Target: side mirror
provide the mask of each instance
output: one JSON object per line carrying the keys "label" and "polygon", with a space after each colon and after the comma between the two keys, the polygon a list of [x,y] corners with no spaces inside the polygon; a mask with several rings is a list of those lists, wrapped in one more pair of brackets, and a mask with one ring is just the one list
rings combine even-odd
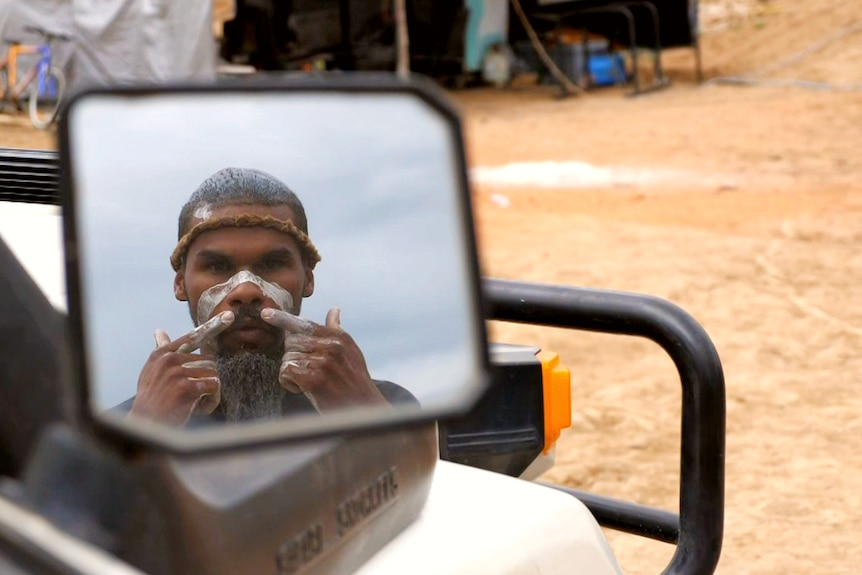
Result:
{"label": "side mirror", "polygon": [[71,99],[59,127],[70,322],[82,421],[117,441],[152,445],[175,452],[218,450],[237,446],[426,422],[465,412],[485,390],[489,372],[473,226],[459,119],[434,86],[415,79],[407,82],[387,76],[349,76],[339,79],[301,79],[292,82],[90,90]]}

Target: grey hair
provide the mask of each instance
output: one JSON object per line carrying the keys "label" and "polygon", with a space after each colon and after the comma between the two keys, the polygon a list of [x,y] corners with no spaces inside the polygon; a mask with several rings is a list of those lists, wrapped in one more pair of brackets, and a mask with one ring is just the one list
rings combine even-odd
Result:
{"label": "grey hair", "polygon": [[288,206],[296,217],[294,223],[303,233],[308,234],[307,218],[303,205],[295,193],[285,184],[273,176],[260,170],[247,168],[224,168],[203,181],[190,197],[180,212],[178,227],[178,240],[189,230],[193,214],[200,207],[205,204],[215,207],[231,205],[241,205]]}

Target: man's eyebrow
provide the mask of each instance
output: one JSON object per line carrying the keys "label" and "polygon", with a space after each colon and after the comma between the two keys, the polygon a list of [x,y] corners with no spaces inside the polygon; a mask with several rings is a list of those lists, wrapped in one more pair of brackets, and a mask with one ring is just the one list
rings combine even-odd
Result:
{"label": "man's eyebrow", "polygon": [[261,259],[268,258],[286,258],[297,259],[297,254],[289,248],[283,247],[281,248],[276,248],[267,251],[263,254]]}
{"label": "man's eyebrow", "polygon": [[204,249],[198,252],[196,257],[197,259],[212,260],[230,260],[229,256],[221,252],[215,250],[209,249]]}

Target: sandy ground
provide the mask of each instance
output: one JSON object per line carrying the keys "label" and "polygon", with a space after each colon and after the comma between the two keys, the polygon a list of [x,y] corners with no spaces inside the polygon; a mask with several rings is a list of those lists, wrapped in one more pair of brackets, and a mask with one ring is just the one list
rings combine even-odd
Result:
{"label": "sandy ground", "polygon": [[[862,306],[853,287],[862,277],[858,246],[862,189],[853,179],[861,173],[862,159],[854,145],[862,102],[860,95],[740,88],[679,86],[670,91],[631,101],[613,93],[562,102],[527,94],[464,94],[469,143],[473,163],[488,165],[525,159],[580,160],[602,165],[677,168],[704,174],[703,182],[592,188],[548,189],[477,186],[475,197],[484,270],[489,276],[644,292],[666,298],[690,312],[712,336],[724,364],[727,387],[727,482],[726,537],[719,573],[852,573],[862,557],[854,526],[862,511],[856,488],[862,478],[862,457],[854,439],[862,403],[856,386],[862,366],[857,350],[862,334]],[[494,325],[495,340],[539,344],[559,353],[573,371],[573,426],[559,442],[556,467],[545,478],[614,496],[674,509],[678,496],[680,384],[670,361],[654,344],[637,340],[510,325]],[[626,573],[657,573],[669,559],[674,548],[624,535],[609,535]]]}
{"label": "sandy ground", "polygon": [[[583,161],[599,166],[678,170],[683,176],[652,184],[556,188],[478,184],[475,201],[484,271],[489,276],[643,292],[666,298],[690,312],[712,336],[724,364],[727,389],[726,531],[719,573],[857,573],[862,554],[855,525],[862,516],[862,457],[856,436],[862,424],[860,339],[862,335],[862,305],[855,287],[862,278],[859,220],[862,215],[862,154],[858,148],[862,92],[690,84],[692,55],[680,50],[665,59],[676,82],[670,90],[631,100],[616,89],[562,101],[528,86],[504,92],[476,91],[457,95],[465,114],[470,162],[475,166],[499,166],[513,161]],[[646,504],[676,509],[678,490],[680,390],[678,377],[666,355],[653,344],[640,340],[494,323],[494,340],[538,344],[559,353],[573,372],[573,425],[558,443],[557,464],[544,478]],[[704,63],[709,77],[747,72],[776,62],[862,19],[862,7],[839,2],[818,16],[800,2],[772,3],[759,20],[744,19],[704,38]],[[845,83],[862,81],[862,73],[852,59],[862,45],[860,35],[849,35],[829,48],[767,77]],[[675,551],[672,546],[608,532],[625,573],[659,573]],[[809,10],[810,29],[774,30],[804,17],[789,11]]]}
{"label": "sandy ground", "polygon": [[[521,83],[506,91],[474,90],[453,95],[464,113],[470,165],[486,167],[526,161],[579,161],[601,166],[673,171],[661,182],[561,187],[476,185],[474,196],[483,269],[489,276],[650,293],[680,304],[702,324],[713,339],[724,364],[727,388],[726,529],[719,574],[857,573],[862,560],[857,524],[862,516],[862,447],[858,444],[862,425],[862,356],[862,301],[856,289],[862,280],[862,146],[862,92],[789,88],[694,85],[691,50],[667,52],[664,61],[675,83],[671,89],[632,99],[617,89],[595,91],[576,99],[556,100],[553,90]],[[671,361],[655,345],[640,340],[496,323],[491,326],[494,340],[536,344],[559,353],[573,373],[573,425],[558,443],[557,464],[544,478],[654,506],[676,509],[678,496],[680,385]],[[861,83],[862,34],[848,31],[862,16],[857,0],[736,2],[702,0],[703,52],[707,78],[767,68],[823,39],[838,38],[827,47],[768,74],[770,79],[802,79],[836,83]],[[607,532],[626,574],[658,574],[673,554],[673,546]],[[0,117],[0,146],[53,148],[52,134],[32,131],[23,118]]]}

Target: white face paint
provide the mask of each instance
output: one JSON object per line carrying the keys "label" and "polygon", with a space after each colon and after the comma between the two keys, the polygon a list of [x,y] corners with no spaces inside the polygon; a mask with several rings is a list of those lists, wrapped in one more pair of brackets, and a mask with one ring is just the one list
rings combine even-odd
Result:
{"label": "white face paint", "polygon": [[212,208],[209,203],[204,203],[195,210],[193,214],[196,219],[206,220],[210,218],[212,214]]}
{"label": "white face paint", "polygon": [[266,281],[246,269],[237,273],[224,283],[218,284],[206,290],[201,296],[198,302],[196,315],[198,326],[209,320],[217,306],[237,287],[243,283],[251,283],[259,287],[264,295],[273,301],[281,310],[292,313],[293,303],[291,294],[276,284]]}

